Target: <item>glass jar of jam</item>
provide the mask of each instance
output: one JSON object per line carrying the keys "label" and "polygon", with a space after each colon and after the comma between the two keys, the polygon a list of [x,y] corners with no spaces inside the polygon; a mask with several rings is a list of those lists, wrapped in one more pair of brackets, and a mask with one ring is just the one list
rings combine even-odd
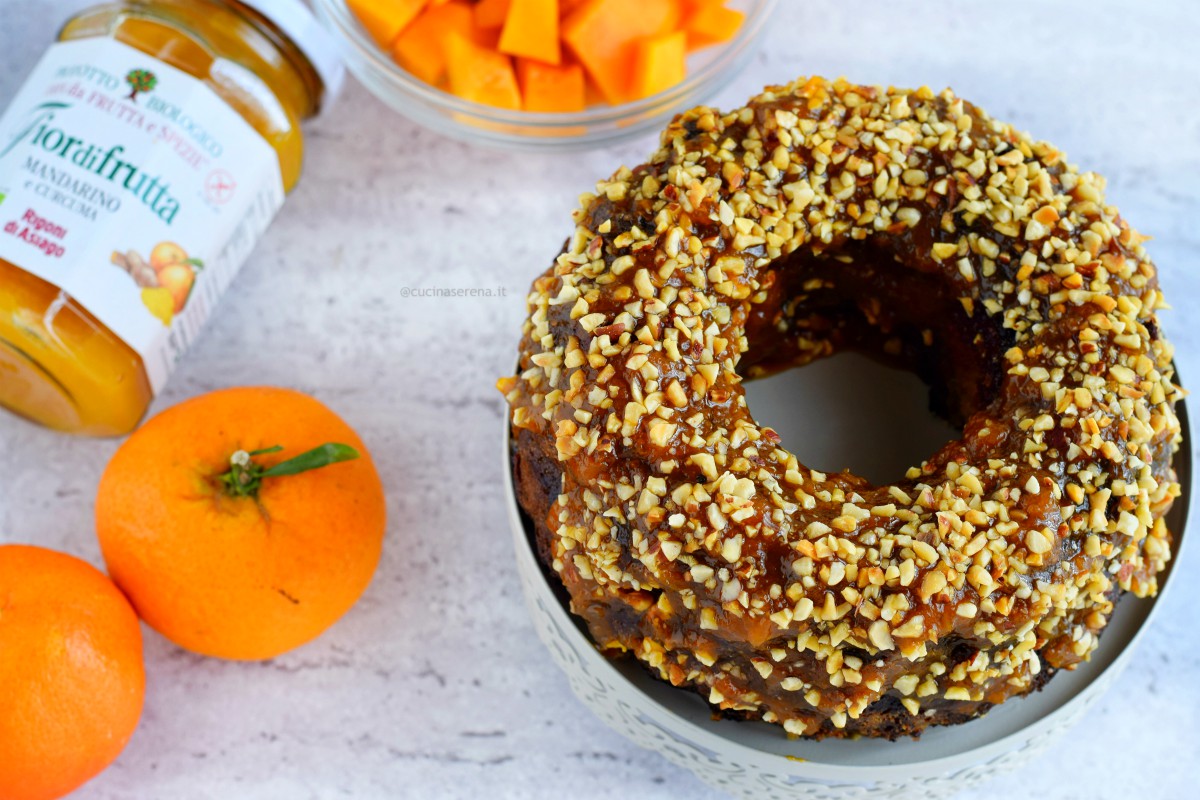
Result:
{"label": "glass jar of jam", "polygon": [[210,315],[213,307],[300,176],[304,146],[300,123],[328,105],[340,87],[343,71],[335,47],[300,0],[129,0],[88,9],[70,20],[0,118],[0,406],[56,430],[87,435],[120,435],[135,429],[155,394]]}

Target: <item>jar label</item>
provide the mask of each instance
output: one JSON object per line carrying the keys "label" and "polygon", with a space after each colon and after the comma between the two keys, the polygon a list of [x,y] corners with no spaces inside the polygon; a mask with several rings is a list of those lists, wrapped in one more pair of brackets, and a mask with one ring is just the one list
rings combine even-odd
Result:
{"label": "jar label", "polygon": [[113,39],[96,38],[57,43],[44,55],[0,119],[0,257],[58,286],[141,355],[151,385],[157,393],[210,315],[220,297],[283,202],[284,192],[277,154],[266,140],[202,81]]}

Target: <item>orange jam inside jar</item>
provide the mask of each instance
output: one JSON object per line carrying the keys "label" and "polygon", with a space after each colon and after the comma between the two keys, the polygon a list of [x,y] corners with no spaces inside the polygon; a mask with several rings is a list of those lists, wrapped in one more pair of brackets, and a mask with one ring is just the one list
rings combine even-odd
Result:
{"label": "orange jam inside jar", "polygon": [[300,0],[135,0],[90,8],[71,19],[0,118],[0,406],[59,431],[96,436],[122,435],[137,427],[154,395],[204,323],[267,224],[300,177],[305,147],[299,124],[330,104],[344,75],[334,46]]}

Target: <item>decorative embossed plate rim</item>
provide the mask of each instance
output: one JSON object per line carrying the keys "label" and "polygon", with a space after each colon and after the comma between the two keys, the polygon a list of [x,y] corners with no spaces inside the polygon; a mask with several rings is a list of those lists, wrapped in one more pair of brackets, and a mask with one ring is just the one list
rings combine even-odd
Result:
{"label": "decorative embossed plate rim", "polygon": [[[789,739],[776,725],[713,719],[707,705],[694,693],[678,689],[651,676],[631,659],[609,660],[594,647],[583,624],[566,610],[561,589],[551,584],[535,553],[530,524],[516,502],[511,472],[509,427],[505,420],[503,453],[506,503],[524,594],[539,636],[567,676],[577,697],[606,723],[641,746],[653,749],[715,786],[735,794],[760,798],[792,798],[905,797],[916,788],[927,798],[948,797],[967,786],[1014,768],[1038,755],[1081,717],[1119,677],[1173,579],[1170,568],[1162,578],[1158,597],[1142,601],[1128,596],[1120,603],[1091,661],[1072,672],[1061,672],[1040,692],[1004,703],[979,719],[960,725],[929,729],[919,741],[810,741]],[[1182,549],[1193,481],[1190,427],[1183,401],[1177,407],[1184,437],[1174,463],[1184,492],[1167,517],[1175,538],[1174,566]]]}

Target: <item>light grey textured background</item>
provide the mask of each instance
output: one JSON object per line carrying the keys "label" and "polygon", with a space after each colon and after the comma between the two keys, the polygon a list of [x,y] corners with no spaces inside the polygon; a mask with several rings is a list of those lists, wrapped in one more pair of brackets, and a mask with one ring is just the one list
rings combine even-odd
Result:
{"label": "light grey textured background", "polygon": [[[553,157],[479,151],[416,128],[352,84],[332,116],[312,126],[307,174],[155,409],[205,391],[237,384],[279,384],[312,392],[353,422],[373,450],[389,490],[390,527],[383,563],[363,601],[323,639],[263,665],[227,663],[192,656],[147,632],[148,697],[141,728],[117,764],[78,794],[91,800],[237,798],[663,798],[716,796],[688,774],[616,737],[578,705],[532,632],[519,596],[501,504],[498,428],[502,411],[491,382],[511,365],[528,282],[547,265],[568,233],[575,197],[621,163],[639,163],[653,139],[584,155]],[[1162,315],[1185,378],[1200,376],[1200,348],[1194,318],[1200,291],[1200,149],[1200,3],[1114,2],[784,0],[761,55],[716,103],[732,107],[763,85],[805,74],[845,75],[858,82],[953,87],[963,96],[1066,150],[1073,162],[1108,176],[1110,199],[1147,235],[1173,310]],[[1032,767],[964,797],[1189,798],[1200,759],[1199,546],[1176,565],[1177,583],[1127,673],[1082,724]],[[0,414],[0,539],[58,547],[100,564],[91,518],[95,482],[118,442],[70,440]],[[69,0],[0,0],[0,105],[4,105],[63,20],[86,3]],[[403,287],[505,288],[506,299],[404,299]]]}

